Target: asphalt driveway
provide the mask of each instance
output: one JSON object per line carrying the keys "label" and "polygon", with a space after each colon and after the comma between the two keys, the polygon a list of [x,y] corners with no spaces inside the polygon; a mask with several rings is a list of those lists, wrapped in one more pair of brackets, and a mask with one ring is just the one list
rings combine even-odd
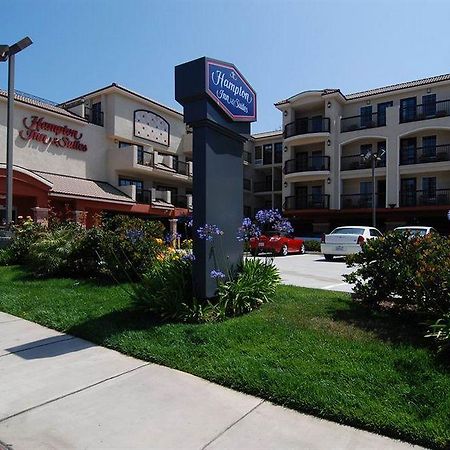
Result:
{"label": "asphalt driveway", "polygon": [[288,284],[305,287],[348,292],[352,290],[351,285],[345,283],[342,277],[345,274],[349,274],[353,269],[347,268],[344,258],[335,258],[332,262],[325,261],[323,255],[308,253],[303,255],[290,255],[283,257],[275,257],[274,262],[280,271],[283,283]]}

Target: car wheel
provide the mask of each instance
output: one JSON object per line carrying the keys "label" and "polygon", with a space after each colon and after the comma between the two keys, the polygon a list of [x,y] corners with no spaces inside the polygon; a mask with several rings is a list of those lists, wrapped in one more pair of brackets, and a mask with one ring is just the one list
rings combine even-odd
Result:
{"label": "car wheel", "polygon": [[300,254],[304,254],[305,252],[305,246],[303,243],[302,245],[299,252]]}
{"label": "car wheel", "polygon": [[325,254],[324,253],[325,260],[328,261],[332,261],[333,259],[333,255]]}
{"label": "car wheel", "polygon": [[288,254],[288,249],[287,245],[283,245],[281,248],[280,253],[281,256],[287,256]]}

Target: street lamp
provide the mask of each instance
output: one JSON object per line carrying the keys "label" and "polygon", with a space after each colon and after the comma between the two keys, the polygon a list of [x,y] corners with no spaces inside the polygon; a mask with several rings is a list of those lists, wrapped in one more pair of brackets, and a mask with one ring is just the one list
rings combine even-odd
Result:
{"label": "street lamp", "polygon": [[15,55],[33,43],[29,37],[25,37],[11,46],[5,45],[0,45],[0,62],[8,60],[8,88],[7,111],[7,136],[6,165],[7,169],[6,180],[6,223],[8,227],[12,221],[13,195],[13,135],[14,99],[14,85],[15,63]]}
{"label": "street lamp", "polygon": [[385,155],[386,151],[385,149],[379,149],[375,152],[371,149],[365,154],[361,154],[360,156],[367,161],[371,161],[372,179],[372,226],[376,228],[376,199],[375,188],[376,190],[375,181],[375,172],[376,162],[381,160],[384,155]]}

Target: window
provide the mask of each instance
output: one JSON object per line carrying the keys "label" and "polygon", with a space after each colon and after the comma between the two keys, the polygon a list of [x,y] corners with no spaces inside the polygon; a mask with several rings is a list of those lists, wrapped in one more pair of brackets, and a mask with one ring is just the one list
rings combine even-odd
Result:
{"label": "window", "polygon": [[432,117],[436,115],[436,94],[430,94],[428,95],[422,96],[422,114],[426,117]]}
{"label": "window", "polygon": [[386,124],[386,109],[393,106],[393,101],[388,101],[390,102],[385,102],[377,104],[377,125],[380,126],[385,126]]}
{"label": "window", "polygon": [[272,144],[267,144],[263,146],[263,164],[266,165],[272,164]]}
{"label": "window", "polygon": [[400,146],[400,165],[416,164],[416,146],[417,148],[416,138],[407,138],[401,139]]}
{"label": "window", "polygon": [[422,156],[426,158],[435,157],[436,157],[436,137],[435,135],[433,136],[424,136],[422,139]]}
{"label": "window", "polygon": [[325,170],[323,162],[322,151],[313,151],[312,154],[311,158],[311,162],[312,170]]}
{"label": "window", "polygon": [[405,178],[401,180],[401,196],[400,200],[401,202],[401,206],[416,206],[416,178]]}
{"label": "window", "polygon": [[323,131],[323,118],[320,114],[320,116],[315,116],[311,118],[311,131],[314,132],[319,132]]}
{"label": "window", "polygon": [[422,179],[422,189],[424,193],[425,194],[430,197],[435,197],[436,193],[436,177],[425,177],[423,178]]}
{"label": "window", "polygon": [[143,181],[141,180],[132,179],[119,177],[119,186],[126,186],[135,185],[137,190],[143,190]]}
{"label": "window", "polygon": [[[358,168],[367,168],[371,167],[371,161],[370,156],[372,153],[372,144],[364,144],[360,146],[360,156],[361,154],[360,167]],[[369,157],[365,156],[368,155]]]}
{"label": "window", "polygon": [[254,152],[255,150],[255,165],[261,165],[262,163],[262,147],[260,146],[256,146]]}
{"label": "window", "polygon": [[400,122],[407,122],[416,120],[416,116],[417,102],[416,97],[411,97],[409,98],[401,99],[400,102]]}
{"label": "window", "polygon": [[127,142],[119,141],[118,143],[118,147],[121,148],[122,148],[128,147],[133,144]]}
{"label": "window", "polygon": [[92,123],[98,125],[103,126],[103,114],[101,110],[101,102],[97,102],[92,104],[92,108],[91,111],[92,115],[91,120]]}
{"label": "window", "polygon": [[280,142],[274,144],[274,163],[281,163],[282,161],[282,143]]}
{"label": "window", "polygon": [[362,128],[367,127],[371,127],[372,125],[372,106],[366,106],[360,108],[360,116],[361,126]]}
{"label": "window", "polygon": [[370,236],[373,237],[381,237],[382,235],[378,230],[374,229],[370,229]]}
{"label": "window", "polygon": [[368,181],[363,181],[365,182],[360,182],[360,194],[359,207],[364,208],[368,208],[372,206],[372,182]]}

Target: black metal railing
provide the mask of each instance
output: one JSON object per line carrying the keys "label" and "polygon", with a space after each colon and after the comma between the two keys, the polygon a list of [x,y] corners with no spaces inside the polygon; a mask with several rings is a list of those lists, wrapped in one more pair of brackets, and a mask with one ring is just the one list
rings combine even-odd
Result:
{"label": "black metal railing", "polygon": [[137,164],[152,167],[154,166],[154,154],[150,152],[139,149],[138,148],[137,157]]}
{"label": "black metal railing", "polygon": [[287,138],[294,136],[312,133],[329,132],[330,130],[330,118],[303,118],[301,119],[297,119],[293,122],[289,123],[285,125],[284,133],[284,137]]}
{"label": "black metal railing", "polygon": [[192,175],[191,171],[190,170],[190,164],[187,162],[178,160],[174,160],[173,162],[174,170],[179,174],[185,175],[191,177]]}
{"label": "black metal railing", "polygon": [[192,206],[188,200],[190,198],[186,195],[180,194],[176,194],[171,200],[171,202],[175,207],[179,208],[183,208],[187,209],[191,207]]}
{"label": "black metal railing", "polygon": [[[341,195],[341,209],[360,208],[372,208],[372,193],[364,194],[359,194],[345,194]],[[375,193],[376,207],[379,208],[385,208],[386,200],[386,193]]]}
{"label": "black metal railing", "polygon": [[260,182],[253,182],[253,192],[265,192],[272,191],[272,181],[264,181]]}
{"label": "black metal railing", "polygon": [[400,191],[400,205],[405,207],[410,206],[427,206],[446,205],[450,205],[450,189],[433,189],[429,190],[407,191]]}
{"label": "black metal railing", "polygon": [[442,101],[431,102],[418,105],[400,107],[400,123],[403,123],[415,121],[425,120],[434,118],[445,117],[450,115],[450,100],[440,100]]}
{"label": "black metal railing", "polygon": [[329,209],[329,202],[330,196],[327,194],[317,195],[313,195],[299,196],[290,196],[285,198],[284,207],[285,210],[314,209]]}
{"label": "black metal railing", "polygon": [[293,159],[286,161],[283,170],[285,174],[287,174],[299,172],[318,171],[330,170],[330,156],[312,156],[304,159]]}
{"label": "black metal railing", "polygon": [[366,129],[384,126],[386,125],[386,114],[379,114],[376,112],[373,113],[360,115],[341,118],[341,132],[346,132],[364,129]]}
{"label": "black metal railing", "polygon": [[251,191],[251,180],[247,178],[244,178],[243,181],[243,186],[244,190],[249,191]]}
{"label": "black metal railing", "polygon": [[104,127],[104,115],[103,111],[93,110],[85,105],[85,119],[89,122],[96,125]]}
{"label": "black metal railing", "polygon": [[146,204],[151,204],[153,199],[152,190],[140,189],[136,189],[136,201],[137,203]]}
{"label": "black metal railing", "polygon": [[436,162],[446,161],[450,160],[450,144],[443,144],[441,145],[425,146],[421,147],[411,148],[401,148],[400,153],[400,165],[405,165]]}
{"label": "black metal railing", "polygon": [[[354,155],[344,156],[341,159],[341,170],[347,170],[370,169],[372,167],[372,163],[371,159],[367,159],[362,157],[359,153],[358,155]],[[376,167],[386,167],[386,160],[384,155],[381,159],[376,161]]]}

